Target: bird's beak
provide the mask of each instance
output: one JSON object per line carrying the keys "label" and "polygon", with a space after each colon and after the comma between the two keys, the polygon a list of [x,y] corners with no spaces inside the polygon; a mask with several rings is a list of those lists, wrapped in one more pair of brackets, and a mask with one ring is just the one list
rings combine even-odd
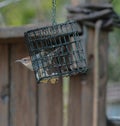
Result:
{"label": "bird's beak", "polygon": [[16,60],[15,63],[17,62],[21,62],[21,60]]}

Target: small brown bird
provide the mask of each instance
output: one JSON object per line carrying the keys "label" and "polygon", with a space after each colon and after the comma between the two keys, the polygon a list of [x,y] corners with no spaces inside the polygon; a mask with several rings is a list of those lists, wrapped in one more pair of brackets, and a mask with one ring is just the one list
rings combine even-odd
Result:
{"label": "small brown bird", "polygon": [[[30,57],[29,56],[24,58],[23,58],[19,60],[16,60],[16,62],[20,62],[21,63],[26,67],[32,71],[33,71],[32,63]],[[39,73],[42,78],[43,77],[48,76],[47,70],[46,72],[42,70],[44,69],[41,67],[40,68],[40,64],[42,67],[41,61],[39,64],[40,70],[39,68]],[[39,75],[37,75],[37,76],[39,80]]]}
{"label": "small brown bird", "polygon": [[[19,62],[23,64],[23,65],[32,71],[33,71],[32,63],[30,57],[29,56],[15,61],[15,62]],[[39,80],[39,73],[41,77],[44,77],[49,76],[46,70],[46,73],[41,66],[39,70],[39,71],[36,76]],[[45,79],[40,82],[45,83],[51,82],[49,83],[54,84],[55,84],[58,79],[59,78],[53,78],[49,79]],[[39,65],[40,65],[40,64],[39,63]]]}
{"label": "small brown bird", "polygon": [[33,71],[33,69],[30,57],[29,56],[15,61],[16,62],[20,62],[21,63],[26,67],[32,71]]}

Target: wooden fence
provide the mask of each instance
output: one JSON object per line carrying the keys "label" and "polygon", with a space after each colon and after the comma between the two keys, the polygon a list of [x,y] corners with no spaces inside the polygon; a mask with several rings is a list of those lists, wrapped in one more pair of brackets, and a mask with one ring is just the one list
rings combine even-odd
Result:
{"label": "wooden fence", "polygon": [[[0,31],[0,70],[0,126],[63,126],[63,92],[62,88],[63,86],[61,78],[56,85],[46,84],[41,84],[37,85],[35,81],[34,74],[26,68],[20,64],[15,62],[16,59],[22,58],[28,55],[28,52],[26,47],[24,41],[23,33],[31,27],[22,27],[20,28],[1,28]],[[93,64],[94,58],[92,43],[93,43],[92,39],[94,31],[92,31],[89,37],[89,44],[88,53],[89,71],[87,76],[82,76],[78,75],[70,78],[69,91],[68,116],[68,126],[92,126],[93,102],[93,83],[94,85],[93,78]],[[104,96],[105,98],[105,89],[104,89],[106,81],[106,69],[104,69],[100,72],[104,73],[104,76],[102,76],[101,81],[100,91],[102,91],[99,99],[100,101],[99,118],[103,124],[104,122],[105,114],[104,105],[105,101]],[[106,56],[107,44],[103,42],[100,46],[101,51],[102,63],[101,67],[106,67],[106,60],[107,54]],[[102,38],[104,41],[106,40]]]}
{"label": "wooden fence", "polygon": [[62,82],[60,78],[59,84],[53,85],[48,84],[36,85],[36,84],[33,72],[30,71],[18,63],[15,63],[15,60],[23,57],[28,56],[28,52],[24,42],[23,33],[30,28],[26,28],[22,27],[20,28],[1,28],[0,31],[0,59],[1,57],[0,64],[0,126],[35,126],[39,125],[44,126],[48,126],[46,125],[52,126],[56,125],[57,126],[62,126]]}
{"label": "wooden fence", "polygon": [[[63,126],[63,89],[62,91],[63,86],[62,79],[59,80],[58,84],[55,85],[45,84],[36,85],[33,73],[21,65],[22,64],[14,63],[16,59],[22,58],[28,55],[27,49],[24,43],[23,33],[32,27],[21,27],[19,28],[0,28],[0,87],[0,126]],[[94,68],[94,50],[93,52],[94,29],[88,29],[89,32],[87,48],[88,58],[89,71],[87,75],[83,76],[78,75],[70,77],[69,90],[68,113],[68,126],[93,126],[93,92],[94,78],[93,74]],[[107,58],[108,52],[107,54],[108,43],[107,32],[102,32],[100,38],[101,43],[99,47],[100,49],[100,77],[99,94],[98,103],[99,101],[98,120],[98,126],[106,126],[105,105],[106,86],[107,78]],[[98,0],[90,0],[93,1],[100,1]]]}

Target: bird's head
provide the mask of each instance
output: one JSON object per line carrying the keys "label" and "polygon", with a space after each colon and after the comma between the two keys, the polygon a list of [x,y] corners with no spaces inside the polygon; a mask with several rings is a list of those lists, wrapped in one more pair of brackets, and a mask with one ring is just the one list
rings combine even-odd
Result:
{"label": "bird's head", "polygon": [[19,62],[23,64],[25,66],[31,70],[33,70],[30,57],[29,56],[15,61],[15,62]]}
{"label": "bird's head", "polygon": [[30,57],[26,57],[18,60],[15,61],[18,62],[19,62],[25,65],[29,64],[31,62]]}

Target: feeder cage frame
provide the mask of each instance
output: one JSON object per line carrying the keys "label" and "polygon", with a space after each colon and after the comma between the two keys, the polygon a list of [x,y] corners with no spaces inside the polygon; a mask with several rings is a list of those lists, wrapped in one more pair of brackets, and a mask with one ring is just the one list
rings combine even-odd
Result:
{"label": "feeder cage frame", "polygon": [[67,21],[66,23],[51,25],[53,26],[49,26],[35,29],[25,32],[26,45],[27,45],[31,59],[34,72],[35,72],[35,76],[38,83],[42,80],[45,79],[50,79],[56,77],[65,76],[69,76],[74,75],[80,73],[84,74],[87,70],[87,65],[85,49],[83,38],[83,29],[81,25],[80,27],[76,21]]}

